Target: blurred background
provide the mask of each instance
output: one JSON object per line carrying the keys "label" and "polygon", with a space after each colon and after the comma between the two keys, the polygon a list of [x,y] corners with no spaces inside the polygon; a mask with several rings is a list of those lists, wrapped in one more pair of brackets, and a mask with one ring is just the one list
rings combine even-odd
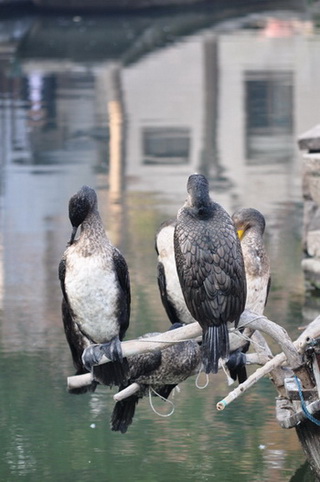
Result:
{"label": "blurred background", "polygon": [[[211,1],[199,4],[173,7],[92,11],[70,2],[58,10],[43,0],[40,8],[26,2],[0,2],[0,363],[1,368],[0,413],[0,472],[2,481],[92,481],[95,477],[107,481],[271,481],[314,481],[294,431],[281,429],[275,419],[275,392],[269,380],[263,380],[223,412],[217,412],[214,405],[230,391],[223,373],[210,378],[210,385],[203,391],[196,389],[194,377],[181,385],[181,392],[174,396],[175,413],[166,419],[153,413],[146,398],[139,403],[133,424],[125,436],[109,430],[113,391],[102,386],[92,395],[72,396],[66,390],[66,377],[74,373],[69,348],[64,336],[60,311],[61,296],[57,267],[71,233],[68,215],[68,199],[85,183],[97,190],[101,215],[111,241],[122,251],[129,265],[132,293],[132,312],[127,340],[152,330],[164,331],[170,326],[158,296],[154,236],[162,221],[174,216],[185,200],[187,177],[196,171],[208,176],[213,199],[221,203],[230,214],[239,207],[257,207],[266,217],[267,226],[265,238],[272,264],[272,284],[266,315],[286,328],[294,340],[300,334],[298,328],[318,316],[320,303],[314,293],[306,292],[302,271],[302,156],[296,138],[319,122],[320,104],[320,4],[300,1]],[[161,411],[163,403],[154,401]]]}

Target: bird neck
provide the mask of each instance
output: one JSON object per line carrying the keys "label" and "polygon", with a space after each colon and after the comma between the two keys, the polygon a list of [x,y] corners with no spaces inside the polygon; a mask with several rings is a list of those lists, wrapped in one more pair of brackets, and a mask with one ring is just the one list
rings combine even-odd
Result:
{"label": "bird neck", "polygon": [[211,206],[212,203],[210,197],[208,193],[192,193],[190,194],[189,194],[187,202],[189,206],[198,209],[202,208],[207,209]]}
{"label": "bird neck", "polygon": [[84,221],[81,226],[81,233],[80,237],[96,238],[97,239],[101,238],[105,238],[106,236],[105,230],[100,216],[98,211],[97,210],[90,212]]}
{"label": "bird neck", "polygon": [[200,202],[195,204],[191,207],[191,210],[197,218],[206,219],[211,218],[214,214],[216,210],[215,209],[215,205],[209,200],[209,202],[207,203]]}
{"label": "bird neck", "polygon": [[261,236],[259,232],[257,230],[253,229],[247,229],[249,230],[244,230],[244,231],[241,238],[240,238],[242,245],[255,246],[260,245],[261,241]]}

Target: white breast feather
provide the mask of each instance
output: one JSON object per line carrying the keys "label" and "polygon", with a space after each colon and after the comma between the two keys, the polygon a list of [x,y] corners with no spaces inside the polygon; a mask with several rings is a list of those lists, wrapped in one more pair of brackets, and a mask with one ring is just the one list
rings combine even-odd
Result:
{"label": "white breast feather", "polygon": [[169,225],[162,229],[158,236],[157,241],[158,252],[159,252],[158,260],[163,264],[166,277],[166,285],[168,297],[172,300],[181,320],[186,323],[192,323],[196,321],[192,316],[185,303],[176,268],[174,249],[174,227]]}
{"label": "white breast feather", "polygon": [[76,321],[81,331],[97,343],[102,343],[108,341],[119,333],[119,329],[116,317],[115,310],[119,293],[118,283],[115,272],[105,263],[101,263],[101,256],[90,256],[81,258],[73,251],[71,246],[69,249],[65,282],[66,291],[71,308],[76,317]]}

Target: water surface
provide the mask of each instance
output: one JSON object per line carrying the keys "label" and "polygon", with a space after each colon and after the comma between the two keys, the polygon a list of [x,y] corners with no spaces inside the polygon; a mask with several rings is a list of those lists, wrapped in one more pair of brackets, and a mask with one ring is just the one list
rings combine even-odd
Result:
{"label": "water surface", "polygon": [[266,481],[312,480],[295,432],[282,430],[275,420],[274,401],[276,394],[268,380],[263,380],[223,412],[217,412],[214,405],[229,392],[224,375],[212,376],[206,390],[197,390],[194,378],[188,380],[174,396],[175,413],[166,419],[153,413],[146,398],[139,403],[133,424],[126,435],[111,432],[109,428],[113,392],[101,386],[94,395],[72,396],[66,392],[66,378],[74,372],[62,325],[57,267],[71,232],[66,210],[70,196],[84,183],[97,189],[101,214],[111,241],[121,249],[129,264],[132,288],[132,312],[128,340],[148,331],[165,331],[169,325],[160,302],[156,280],[155,232],[162,221],[174,215],[185,199],[187,175],[196,171],[208,175],[213,197],[231,213],[240,206],[252,206],[264,212],[267,223],[266,241],[272,262],[272,287],[266,314],[285,327],[294,339],[299,335],[298,327],[317,316],[317,300],[306,297],[301,267],[302,243],[301,153],[297,149],[296,137],[319,122],[320,42],[317,20],[310,11],[262,9],[252,8],[229,11],[188,10],[128,16],[60,15],[44,16],[34,12],[24,16],[11,16],[0,21],[0,142],[1,148],[0,207],[1,211],[0,270],[1,450],[0,472],[2,480],[62,481],[121,480],[159,482],[170,480]]}

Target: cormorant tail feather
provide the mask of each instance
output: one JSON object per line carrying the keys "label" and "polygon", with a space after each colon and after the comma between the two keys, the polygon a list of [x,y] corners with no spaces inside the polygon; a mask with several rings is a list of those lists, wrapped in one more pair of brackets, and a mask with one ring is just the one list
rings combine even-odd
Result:
{"label": "cormorant tail feather", "polygon": [[110,425],[112,431],[119,431],[122,433],[126,433],[129,427],[132,423],[135,411],[136,406],[139,400],[139,396],[133,395],[125,399],[117,402],[116,402],[111,416]]}
{"label": "cormorant tail feather", "polygon": [[220,358],[227,358],[229,355],[229,336],[227,327],[228,326],[224,323],[219,326],[215,326],[215,325],[207,327],[203,330],[202,351],[202,359],[205,371],[207,374],[211,372],[216,374],[218,371],[218,363]]}

